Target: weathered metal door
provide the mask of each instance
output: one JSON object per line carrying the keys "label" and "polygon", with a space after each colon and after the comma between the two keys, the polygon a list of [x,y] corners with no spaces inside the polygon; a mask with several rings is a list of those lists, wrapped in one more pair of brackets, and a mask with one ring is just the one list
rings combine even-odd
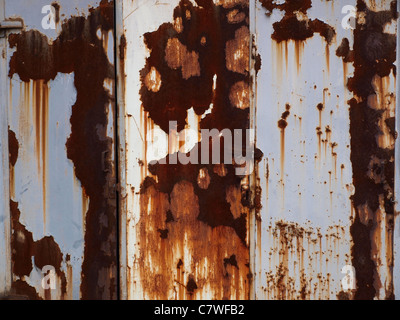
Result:
{"label": "weathered metal door", "polygon": [[[114,6],[112,2],[87,0],[50,2],[46,1],[3,0],[0,11],[9,24],[18,22],[23,25],[23,30],[9,29],[1,40],[2,60],[1,69],[2,143],[2,168],[6,168],[4,155],[8,154],[6,142],[8,136],[9,154],[9,196],[4,192],[1,200],[9,203],[1,203],[2,210],[1,253],[6,259],[1,259],[1,285],[7,284],[13,293],[31,298],[56,299],[116,299],[118,294],[117,223],[116,206],[114,134],[115,127],[114,78]],[[7,171],[0,185],[4,189],[3,183],[7,178]],[[11,224],[8,220],[8,205],[10,209]],[[6,228],[11,225],[11,232]]]}

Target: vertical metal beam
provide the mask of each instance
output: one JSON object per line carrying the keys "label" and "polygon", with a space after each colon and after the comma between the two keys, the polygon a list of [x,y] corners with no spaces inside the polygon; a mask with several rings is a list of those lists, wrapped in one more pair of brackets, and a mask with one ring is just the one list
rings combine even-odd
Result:
{"label": "vertical metal beam", "polygon": [[[249,13],[250,19],[249,25],[251,37],[250,38],[250,60],[249,58],[250,66],[250,75],[252,79],[251,83],[250,102],[250,129],[254,129],[255,133],[257,124],[256,119],[256,82],[255,57],[256,57],[255,53],[256,49],[255,45],[256,41],[256,25],[255,21],[256,17],[256,0],[249,0]],[[250,300],[256,300],[256,286],[254,285],[257,281],[258,276],[256,261],[257,245],[261,245],[256,242],[257,236],[257,230],[256,226],[257,222],[257,206],[254,206],[250,213],[249,230],[249,240],[250,268],[250,272],[252,275],[252,280],[250,286]],[[258,167],[256,163],[254,163],[254,170],[249,179],[253,200],[254,203],[256,195],[258,183]],[[258,137],[254,137],[256,143]]]}
{"label": "vertical metal beam", "polygon": [[118,155],[118,163],[117,163],[119,175],[119,213],[118,211],[119,219],[119,270],[120,275],[119,279],[120,285],[120,299],[125,300],[127,299],[127,274],[126,270],[127,266],[127,239],[126,235],[127,229],[127,213],[126,200],[127,196],[126,189],[127,184],[126,175],[126,136],[125,113],[125,101],[124,97],[125,93],[125,66],[124,62],[125,48],[123,41],[124,37],[123,4],[123,0],[117,0],[115,3],[115,11],[116,15],[115,24],[115,35],[116,51],[115,56],[117,76],[116,80],[117,104],[116,109],[117,107],[117,130],[116,143]]}
{"label": "vertical metal beam", "polygon": [[[0,293],[9,291],[11,286],[11,268],[10,235],[10,229],[9,192],[9,162],[8,139],[8,108],[7,104],[8,100],[7,89],[7,71],[6,50],[7,48],[6,37],[0,39],[0,119],[0,169],[1,173],[0,184],[0,191],[1,195],[0,200]],[[0,0],[0,21],[5,20],[5,0]]]}

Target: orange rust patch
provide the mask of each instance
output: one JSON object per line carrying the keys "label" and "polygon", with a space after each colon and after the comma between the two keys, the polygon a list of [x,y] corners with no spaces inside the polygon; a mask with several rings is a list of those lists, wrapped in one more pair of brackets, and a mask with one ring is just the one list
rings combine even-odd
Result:
{"label": "orange rust patch", "polygon": [[241,12],[238,12],[240,11],[236,9],[231,11],[227,14],[227,16],[228,22],[233,24],[242,22],[246,17],[245,13]]}
{"label": "orange rust patch", "polygon": [[203,169],[200,169],[197,182],[198,184],[201,189],[206,189],[209,187],[210,183],[210,177],[206,168],[201,168]]}
{"label": "orange rust patch", "polygon": [[[152,178],[146,177],[142,184],[140,196],[141,217],[139,221],[140,228],[137,238],[143,251],[140,256],[140,279],[144,297],[171,299],[198,299],[202,297],[217,299],[248,298],[251,279],[249,273],[248,224],[252,201],[250,191],[241,181],[247,177],[235,176],[235,164],[173,164],[171,160],[177,154],[170,154],[161,161],[147,166]],[[177,131],[181,131],[187,126],[188,110],[193,108],[199,120],[199,129],[243,129],[249,128],[249,110],[245,89],[249,87],[249,49],[248,1],[223,1],[217,4],[209,0],[196,0],[197,6],[188,0],[181,0],[174,10],[174,22],[180,17],[183,28],[179,33],[173,23],[164,23],[155,31],[144,34],[144,40],[150,54],[141,73],[142,87],[140,91],[144,111],[154,123],[168,134],[170,120],[178,123]],[[176,58],[189,53],[195,54],[199,66],[198,75],[189,77],[193,72],[183,72],[182,58]],[[153,92],[146,86],[145,79],[153,66],[163,78],[159,92]],[[238,268],[224,261],[235,255]],[[227,20],[233,18],[231,11],[238,17],[245,16],[234,24]],[[196,144],[191,152],[201,155],[201,144]],[[222,138],[221,151],[227,141]],[[168,54],[175,57],[168,61]],[[168,230],[168,237],[161,236]]]}
{"label": "orange rust patch", "polygon": [[[199,200],[194,191],[194,186],[189,182],[183,181],[176,184],[170,196],[157,190],[153,184],[141,191],[141,219],[140,225],[141,245],[140,266],[142,283],[145,295],[157,299],[200,299],[202,288],[211,287],[212,299],[234,298],[241,299],[248,297],[248,285],[247,278],[249,257],[248,250],[241,243],[240,239],[226,227],[220,227],[213,229],[197,219],[199,212]],[[228,268],[223,258],[235,256],[237,266],[232,270]],[[158,218],[165,213],[170,210],[175,222],[166,222]],[[168,229],[168,239],[161,239],[159,230],[165,230]],[[204,268],[210,264],[214,268]],[[175,296],[170,296],[171,292],[175,292]],[[176,261],[172,266],[170,261]],[[212,241],[204,241],[208,238]],[[150,211],[145,209],[151,207]]]}
{"label": "orange rust patch", "polygon": [[232,104],[236,107],[240,109],[245,109],[250,107],[250,89],[248,84],[243,81],[240,81],[235,84],[231,87],[231,91],[229,97]]}
{"label": "orange rust patch", "polygon": [[165,51],[165,58],[167,63],[170,68],[175,69],[182,68],[182,77],[186,80],[194,76],[200,76],[200,66],[198,61],[199,57],[197,53],[192,51],[190,53],[187,49],[177,38],[172,38],[174,39],[169,39]]}
{"label": "orange rust patch", "polygon": [[249,61],[250,49],[249,45],[250,41],[250,34],[249,30],[247,26],[244,26],[239,29],[235,31],[235,39],[231,40],[226,43],[226,66],[228,70],[239,73],[243,74],[247,74],[249,71]]}
{"label": "orange rust patch", "polygon": [[160,90],[161,84],[161,76],[159,72],[153,67],[152,67],[150,71],[145,78],[145,82],[147,89],[153,92],[157,92]]}

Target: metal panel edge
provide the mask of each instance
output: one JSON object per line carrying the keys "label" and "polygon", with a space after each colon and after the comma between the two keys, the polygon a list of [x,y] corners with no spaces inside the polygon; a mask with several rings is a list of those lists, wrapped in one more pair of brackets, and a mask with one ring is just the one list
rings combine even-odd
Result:
{"label": "metal panel edge", "polygon": [[126,236],[127,228],[127,218],[126,187],[127,183],[126,178],[126,139],[125,135],[126,131],[125,116],[125,81],[124,58],[122,50],[125,50],[123,40],[124,35],[123,6],[123,0],[115,0],[115,22],[116,20],[115,31],[116,54],[115,56],[117,76],[116,84],[117,100],[117,123],[118,127],[116,147],[118,156],[119,184],[119,260],[120,264],[119,268],[120,276],[119,282],[120,286],[119,291],[121,301],[127,299],[127,240]]}
{"label": "metal panel edge", "polygon": [[[0,58],[0,75],[1,79],[0,84],[0,110],[1,115],[0,120],[0,136],[1,134],[0,145],[1,152],[0,161],[0,169],[2,173],[2,176],[0,180],[0,191],[2,195],[0,202],[0,285],[0,294],[4,293],[10,290],[11,286],[11,253],[10,234],[11,230],[9,205],[8,201],[9,197],[9,161],[8,138],[8,116],[6,84],[7,78],[7,62],[5,58],[7,49],[6,38],[0,38],[0,53],[3,58]],[[5,19],[5,4],[4,0],[0,0],[0,20]]]}

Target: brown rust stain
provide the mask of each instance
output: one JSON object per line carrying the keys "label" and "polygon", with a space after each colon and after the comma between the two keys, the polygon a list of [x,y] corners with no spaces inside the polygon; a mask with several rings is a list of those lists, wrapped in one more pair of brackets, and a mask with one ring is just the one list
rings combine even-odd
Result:
{"label": "brown rust stain", "polygon": [[60,8],[61,8],[59,3],[56,1],[55,1],[51,3],[51,5],[55,10],[55,19],[56,27],[60,21]]}
{"label": "brown rust stain", "polygon": [[[267,10],[267,14],[271,14],[274,9],[278,9],[285,12],[285,14],[282,20],[273,24],[274,32],[272,35],[272,39],[278,42],[293,40],[304,41],[309,38],[313,37],[314,33],[319,33],[326,41],[328,45],[331,43],[336,33],[333,27],[318,19],[311,20],[306,16],[308,11],[312,6],[311,0],[287,0],[280,4],[273,0],[259,0],[264,8]],[[303,16],[301,20],[296,12],[300,12]]]}
{"label": "brown rust stain", "polygon": [[[389,77],[392,72],[396,76],[396,35],[384,33],[384,27],[397,19],[397,2],[392,0],[389,10],[376,12],[371,10],[363,0],[357,0],[357,10],[362,19],[358,19],[354,33],[354,48],[350,50],[348,42],[345,38],[337,51],[337,55],[343,57],[344,62],[353,62],[355,70],[353,77],[348,80],[348,88],[355,96],[349,101],[350,109],[351,159],[353,166],[353,183],[356,191],[352,197],[354,209],[356,213],[351,229],[354,244],[352,250],[352,262],[356,270],[357,288],[354,299],[372,299],[377,296],[380,286],[377,282],[380,263],[377,259],[381,245],[375,235],[379,228],[389,235],[393,223],[394,205],[393,199],[394,187],[394,145],[382,147],[379,143],[379,138],[386,130],[384,126],[387,110],[394,106],[381,106],[375,100],[384,98],[382,90],[373,85],[376,79]],[[386,258],[390,270],[385,271],[390,282],[392,278],[391,245],[393,240],[390,235],[385,246],[389,247]],[[389,289],[386,293],[386,299],[393,298],[393,293]]]}
{"label": "brown rust stain", "polygon": [[[233,298],[242,299],[248,297],[247,279],[249,256],[248,250],[238,236],[229,228],[222,226],[211,228],[204,223],[199,222],[197,218],[200,210],[198,197],[195,192],[195,185],[187,181],[177,182],[170,194],[158,191],[154,181],[148,180],[142,187],[140,200],[141,206],[141,219],[139,223],[141,238],[140,243],[141,247],[140,264],[141,279],[144,293],[155,299],[162,299],[171,298],[167,293],[176,291],[175,299],[187,299],[196,298],[196,294],[202,291],[203,287],[211,286],[212,290],[210,294],[213,299]],[[240,190],[231,190],[231,194],[228,198],[230,203],[237,209],[235,214],[240,214],[247,210],[240,205],[241,199]],[[235,255],[238,269],[231,274],[225,266],[223,257],[231,257]],[[191,276],[197,285],[198,289],[191,292],[187,286]],[[161,239],[159,230],[164,230],[168,228],[168,239]],[[166,215],[171,217],[167,221],[159,218]],[[213,267],[204,268],[205,263]],[[243,275],[239,273],[239,269],[243,271]],[[186,256],[188,251],[191,256]]]}
{"label": "brown rust stain", "polygon": [[290,115],[290,110],[291,106],[288,104],[286,104],[286,110],[283,114],[282,112],[281,118],[278,122],[278,127],[280,128],[281,132],[281,158],[280,156],[281,162],[281,183],[284,184],[284,177],[285,157],[285,130],[288,125],[287,120],[287,119]]}
{"label": "brown rust stain", "polygon": [[8,137],[9,155],[10,166],[14,167],[16,163],[18,158],[19,148],[19,143],[16,136],[15,132],[9,129],[8,132]]}
{"label": "brown rust stain", "polygon": [[[242,177],[235,176],[235,164],[172,164],[175,154],[170,154],[164,159],[166,164],[150,163],[148,169],[152,177],[145,178],[141,188],[141,213],[139,237],[142,250],[140,271],[144,294],[154,298],[170,298],[168,292],[175,292],[177,299],[190,299],[207,294],[204,289],[211,285],[211,296],[216,299],[249,298],[249,253],[248,244],[249,190],[242,185]],[[156,31],[144,34],[144,40],[150,53],[141,72],[142,87],[140,91],[144,112],[154,124],[159,125],[165,132],[169,133],[169,121],[177,121],[179,131],[185,129],[188,109],[193,108],[198,117],[200,129],[247,129],[249,125],[249,83],[250,35],[248,27],[248,1],[223,1],[215,5],[211,0],[196,0],[196,5],[187,0],[182,0],[174,10],[174,23],[164,23]],[[237,269],[231,274],[227,272],[231,265],[225,267],[220,255],[236,258]],[[156,69],[158,73],[157,78],[161,79],[160,87],[149,86],[150,75]],[[190,152],[197,155],[200,162],[202,144],[197,144]],[[162,230],[168,230],[168,238],[161,240],[160,235]],[[212,104],[212,112],[202,117]],[[180,261],[177,270],[175,261]],[[222,151],[226,141],[221,143]],[[208,268],[203,267],[206,262]]]}
{"label": "brown rust stain", "polygon": [[10,189],[10,198],[13,198],[15,195],[15,172],[14,167],[16,163],[18,158],[19,148],[19,143],[15,134],[15,132],[9,129],[8,132],[9,157],[10,170],[10,183],[9,181]]}
{"label": "brown rust stain", "polygon": [[31,258],[33,254],[33,245],[34,247],[33,237],[32,233],[26,229],[26,227],[19,222],[20,214],[21,214],[18,208],[18,204],[10,199],[10,207],[12,226],[12,231],[13,231],[11,239],[12,257],[12,269],[14,275],[20,277],[29,276],[33,268]]}
{"label": "brown rust stain", "polygon": [[[72,108],[71,125],[71,134],[66,144],[68,158],[73,161],[76,175],[90,200],[86,218],[85,243],[81,290],[83,299],[115,299],[117,295],[115,276],[117,267],[116,254],[117,241],[116,236],[116,211],[115,196],[105,197],[116,191],[112,185],[114,170],[111,159],[112,151],[112,138],[107,137],[106,127],[108,122],[107,109],[111,100],[110,93],[102,86],[106,79],[114,79],[114,68],[109,62],[101,40],[95,35],[100,27],[103,33],[114,29],[114,2],[102,0],[97,8],[90,8],[88,17],[73,17],[63,23],[58,37],[51,43],[46,36],[35,30],[24,31],[20,34],[12,34],[9,38],[10,47],[17,47],[10,61],[10,77],[17,73],[22,81],[39,80],[43,87],[59,73],[75,73],[74,84],[77,91],[77,100]],[[43,140],[47,136],[47,132],[42,132]],[[46,99],[44,94],[41,98]],[[44,140],[39,143],[45,144]]]}
{"label": "brown rust stain", "polygon": [[[285,54],[286,66],[288,63],[288,43],[293,40],[294,44],[294,52],[297,72],[299,73],[301,66],[301,59],[305,41],[313,36],[317,33],[325,40],[326,44],[325,54],[326,58],[327,70],[329,73],[329,47],[335,37],[336,33],[333,27],[318,19],[310,20],[307,15],[307,12],[312,6],[311,0],[301,1],[303,0],[287,0],[282,3],[277,3],[273,0],[259,0],[262,5],[266,10],[266,15],[270,16],[275,8],[285,13],[281,20],[273,24],[274,31],[270,37],[275,40],[278,45],[279,51],[282,51],[283,46],[279,46],[280,44],[284,44],[285,48]],[[281,59],[281,52],[277,52],[278,59]]]}
{"label": "brown rust stain", "polygon": [[[61,282],[61,299],[64,299],[67,292],[67,281],[64,273],[61,269],[63,260],[63,255],[58,244],[55,241],[53,237],[44,237],[37,241],[33,241],[33,236],[20,221],[20,217],[21,213],[16,202],[10,200],[10,207],[12,226],[11,246],[12,250],[12,269],[14,277],[12,287],[17,294],[25,295],[32,299],[40,298],[35,288],[31,287],[25,282],[24,278],[29,276],[33,269],[32,258],[36,267],[40,269],[48,265],[54,267],[57,275]],[[50,298],[45,291],[45,299]]]}
{"label": "brown rust stain", "polygon": [[15,299],[18,300],[24,299],[28,300],[44,300],[37,294],[36,289],[31,286],[24,281],[22,280],[17,280],[12,282],[11,292],[16,295]]}
{"label": "brown rust stain", "polygon": [[43,221],[44,233],[46,226],[46,204],[47,196],[46,192],[47,180],[47,140],[48,136],[47,131],[48,125],[49,103],[49,88],[47,84],[44,80],[32,80],[32,112],[34,121],[35,135],[35,150],[37,161],[37,171],[42,180],[42,185]]}
{"label": "brown rust stain", "polygon": [[173,38],[168,40],[165,50],[165,60],[168,66],[172,69],[176,69],[181,68],[182,78],[186,80],[191,77],[200,76],[200,66],[198,60],[198,54],[193,51],[188,51],[186,46],[181,43],[178,38]]}

